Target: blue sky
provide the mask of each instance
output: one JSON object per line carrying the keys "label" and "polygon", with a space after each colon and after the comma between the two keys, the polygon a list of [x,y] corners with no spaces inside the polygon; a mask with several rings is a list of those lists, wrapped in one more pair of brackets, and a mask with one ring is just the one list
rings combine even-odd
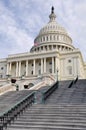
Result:
{"label": "blue sky", "polygon": [[65,27],[69,34],[72,38],[73,42],[73,44],[77,49],[78,47],[81,51],[85,61],[86,61],[86,17],[86,0],[0,0],[0,58],[5,58],[10,54],[20,53],[29,52],[30,48],[33,46],[35,37],[37,36],[41,28],[48,23],[49,19],[48,15],[49,16],[51,9],[52,4],[55,8],[55,13],[57,16],[57,22],[64,27]]}

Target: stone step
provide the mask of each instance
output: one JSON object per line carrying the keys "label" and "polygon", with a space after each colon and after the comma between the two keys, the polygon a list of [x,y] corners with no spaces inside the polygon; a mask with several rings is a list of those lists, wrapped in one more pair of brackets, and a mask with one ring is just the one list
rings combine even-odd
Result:
{"label": "stone step", "polygon": [[59,122],[56,123],[52,122],[54,123],[47,122],[49,123],[45,122],[36,122],[38,123],[34,122],[36,123],[33,122],[31,123],[27,123],[17,124],[13,124],[7,128],[9,129],[7,130],[9,130],[10,127],[12,129],[13,128],[17,129],[15,128],[21,128],[19,129],[26,128],[24,129],[28,128],[26,129],[33,128],[41,128],[39,129],[43,128],[47,129],[48,128],[52,128],[52,130],[55,128],[60,128],[58,127],[63,128],[72,128],[70,129],[75,128],[77,128],[82,130],[83,128],[86,129],[86,124],[84,124],[78,123],[80,124],[74,123],[57,123]]}
{"label": "stone step", "polygon": [[[70,117],[70,116],[74,118],[75,116],[78,117],[86,117],[86,113],[85,115],[83,114],[66,114],[64,113],[60,114],[62,113],[55,115],[57,114],[46,114],[42,113],[44,114],[34,114],[34,119],[35,118],[38,117],[36,118],[41,117],[46,117],[44,116],[49,117],[56,117],[54,116],[58,117],[56,116],[65,117]],[[32,118],[31,117],[33,114],[30,114],[26,115],[22,115],[22,119],[24,117],[28,118]]]}
{"label": "stone step", "polygon": [[24,122],[28,123],[29,121],[29,123],[32,122],[30,123],[35,122],[33,123],[37,122],[41,122],[39,121],[44,122],[44,121],[47,122],[53,122],[51,123],[56,122],[60,123],[61,122],[66,123],[64,122],[69,123],[82,123],[86,124],[86,120],[85,119],[81,120],[77,118],[78,119],[74,118],[75,119],[71,118],[73,119],[69,118],[68,119],[66,118],[67,119],[63,118],[53,118],[53,121],[52,118],[41,118],[41,121],[40,118],[37,118],[36,120],[32,118],[31,118],[26,119],[28,118],[24,119],[26,118],[23,119],[19,118],[21,119],[17,119],[15,122],[15,124],[18,123],[23,123],[21,122],[25,123]]}
{"label": "stone step", "polygon": [[[63,119],[68,120],[86,120],[86,117],[77,117],[75,116],[76,117],[68,116],[64,117],[66,116],[57,116],[59,117],[55,116],[51,116],[51,119],[48,115],[46,118],[48,121],[50,119],[55,120],[53,119],[57,120],[55,119],[65,120]],[[45,119],[45,116],[40,117],[42,116],[40,116],[36,117],[38,116],[34,116],[30,118],[30,117],[23,116],[23,118],[21,115],[21,119],[27,120],[32,119],[36,119],[34,120],[38,119],[42,120],[40,119]],[[20,119],[19,117],[18,119]]]}
{"label": "stone step", "polygon": [[[65,127],[61,128],[63,127],[59,127],[57,128],[48,128],[46,129],[49,130],[81,130],[81,128],[75,128],[71,127],[73,128],[67,127],[63,128]],[[28,127],[30,128],[16,128],[16,130],[45,130],[46,128],[32,128]],[[8,128],[8,130],[15,130],[15,126],[14,128],[12,127],[13,128]],[[86,130],[85,128],[82,128],[82,130]]]}

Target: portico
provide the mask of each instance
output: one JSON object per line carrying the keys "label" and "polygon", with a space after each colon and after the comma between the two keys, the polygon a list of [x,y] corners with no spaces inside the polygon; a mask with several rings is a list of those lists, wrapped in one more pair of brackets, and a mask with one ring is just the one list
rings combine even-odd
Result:
{"label": "portico", "polygon": [[[26,77],[29,76],[33,75],[32,76],[40,75],[46,73],[50,74],[48,73],[54,74],[56,73],[56,69],[58,65],[57,62],[57,58],[55,53],[54,56],[48,56],[51,55],[49,51],[47,56],[47,54],[46,53],[46,57],[42,57],[44,56],[42,54],[40,59],[39,56],[39,55],[33,59],[29,58],[25,60],[21,60],[22,58],[22,56],[15,62],[12,57],[13,56],[9,57],[7,67],[7,75],[11,75],[13,77],[21,77],[22,75]],[[36,55],[32,54],[34,55],[33,57]]]}

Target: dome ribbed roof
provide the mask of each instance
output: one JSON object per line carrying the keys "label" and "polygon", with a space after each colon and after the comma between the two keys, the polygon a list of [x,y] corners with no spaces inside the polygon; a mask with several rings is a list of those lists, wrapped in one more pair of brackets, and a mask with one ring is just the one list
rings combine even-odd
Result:
{"label": "dome ribbed roof", "polygon": [[54,32],[58,33],[57,32],[61,33],[65,34],[63,33],[67,34],[66,30],[60,25],[57,23],[55,19],[56,19],[56,15],[54,13],[54,7],[52,7],[51,14],[49,16],[50,20],[49,23],[40,30],[39,35],[47,33],[54,33],[52,32],[56,33]]}
{"label": "dome ribbed roof", "polygon": [[41,35],[47,33],[47,34],[50,33],[56,33],[54,32],[58,33],[56,32],[60,33],[67,34],[66,30],[61,26],[58,24],[56,23],[58,22],[50,22],[40,30],[39,35]]}

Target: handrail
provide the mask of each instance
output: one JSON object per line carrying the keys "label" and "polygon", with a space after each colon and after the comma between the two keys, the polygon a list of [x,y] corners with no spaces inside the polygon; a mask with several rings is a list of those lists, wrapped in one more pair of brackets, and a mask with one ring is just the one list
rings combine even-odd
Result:
{"label": "handrail", "polygon": [[12,120],[13,122],[15,118],[18,118],[16,117],[24,112],[22,111],[26,111],[24,110],[29,106],[31,106],[34,102],[34,92],[33,92],[24,98],[22,99],[24,100],[22,100],[15,105],[14,107],[10,108],[11,109],[3,113],[0,117],[0,130],[3,130],[4,127],[7,128],[7,124],[10,124]]}
{"label": "handrail", "polygon": [[56,88],[58,88],[58,81],[56,82],[48,89],[44,92],[43,91],[42,100],[43,104],[45,101],[50,95],[51,94],[55,91]]}
{"label": "handrail", "polygon": [[72,80],[68,87],[69,88],[71,88],[74,83],[74,80]]}
{"label": "handrail", "polygon": [[74,85],[78,80],[78,75],[74,81]]}
{"label": "handrail", "polygon": [[75,80],[72,80],[68,87],[69,88],[71,88],[73,85],[74,83],[75,85],[78,80],[78,75]]}

